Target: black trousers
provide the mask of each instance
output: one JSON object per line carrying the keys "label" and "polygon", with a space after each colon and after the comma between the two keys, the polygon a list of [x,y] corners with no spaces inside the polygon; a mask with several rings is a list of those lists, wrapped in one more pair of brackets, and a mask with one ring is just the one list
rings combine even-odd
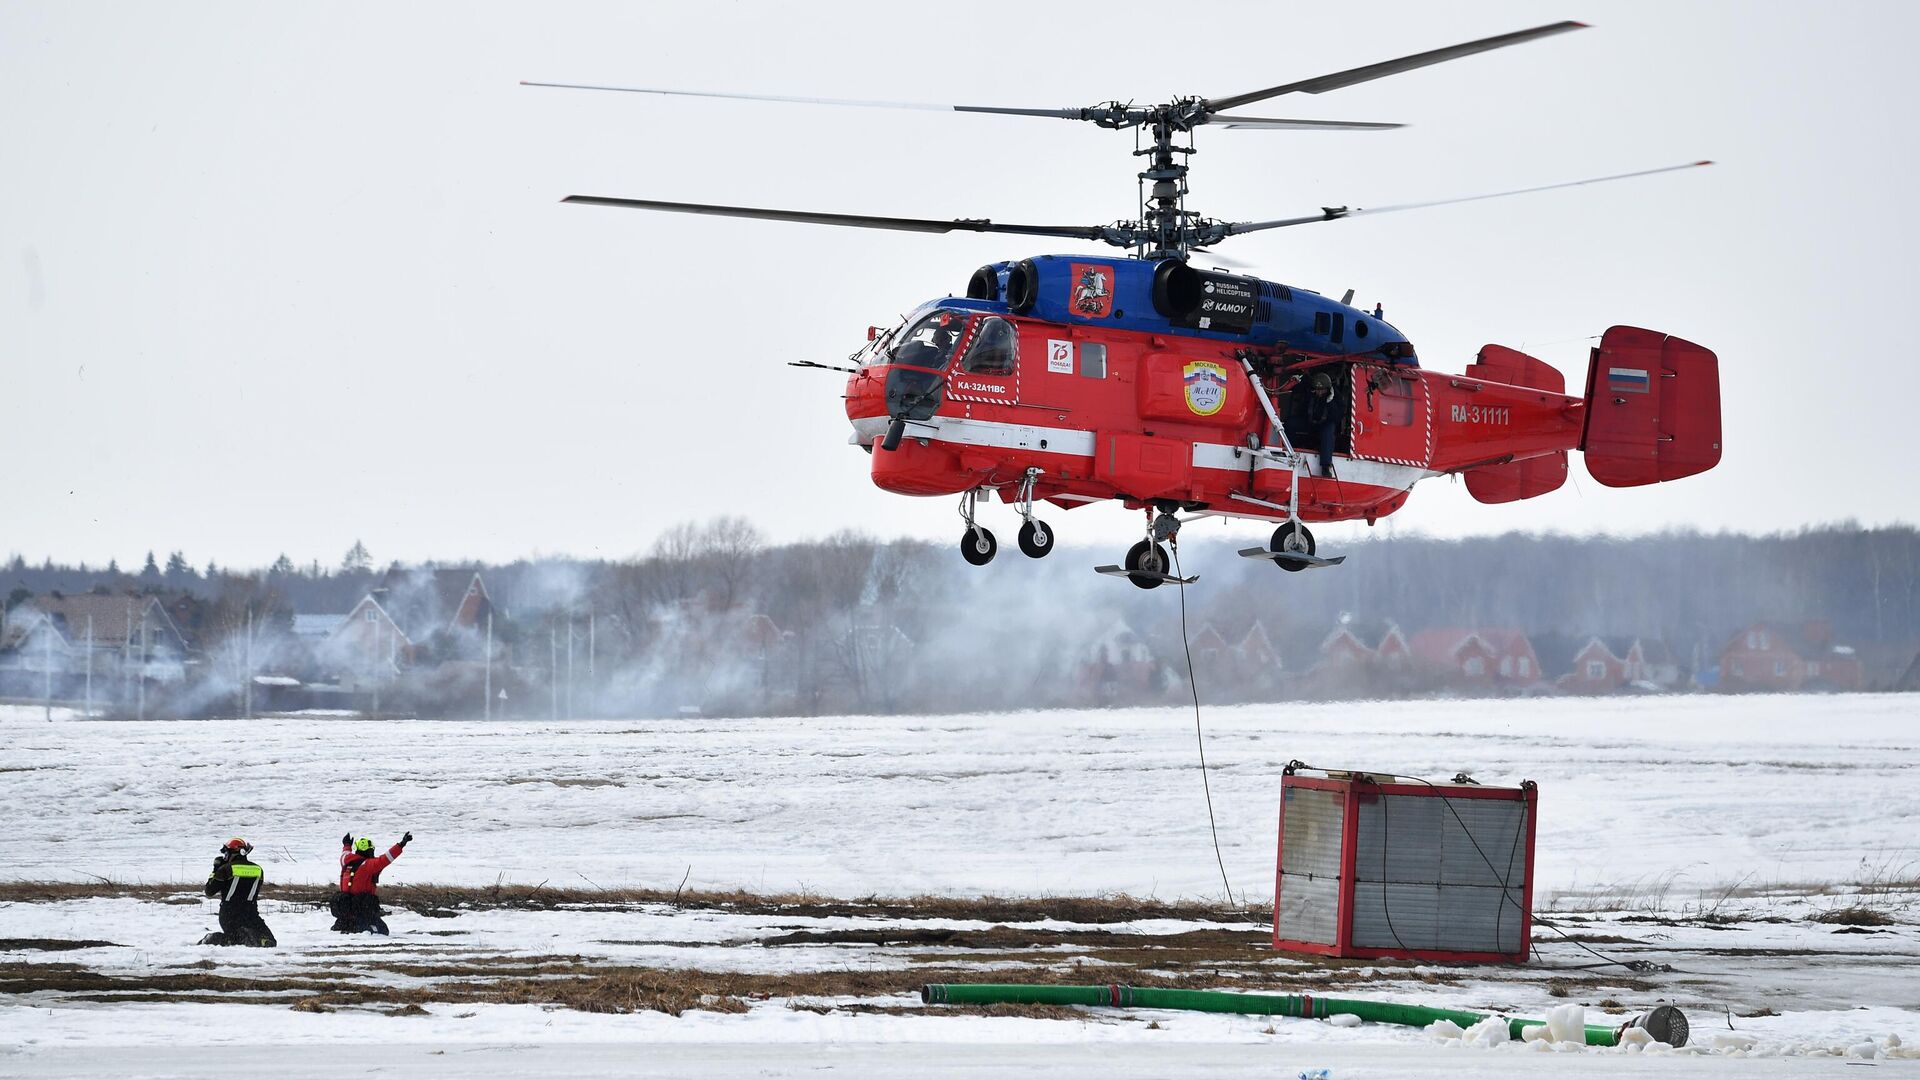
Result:
{"label": "black trousers", "polygon": [[339,891],[332,902],[331,910],[336,917],[332,930],[345,933],[371,932],[386,936],[389,932],[375,894],[350,894]]}
{"label": "black trousers", "polygon": [[277,947],[277,940],[258,912],[257,903],[221,903],[219,911],[220,932],[208,935],[202,939],[201,944],[260,947]]}
{"label": "black trousers", "polygon": [[1336,434],[1336,424],[1334,419],[1330,416],[1316,426],[1319,460],[1323,476],[1332,476],[1332,459]]}

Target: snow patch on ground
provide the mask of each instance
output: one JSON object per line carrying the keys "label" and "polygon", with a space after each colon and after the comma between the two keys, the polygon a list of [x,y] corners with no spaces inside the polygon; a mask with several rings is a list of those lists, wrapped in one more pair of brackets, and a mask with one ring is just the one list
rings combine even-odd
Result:
{"label": "snow patch on ground", "polygon": [[[1171,898],[1221,895],[1188,715],[1174,708],[932,717],[643,720],[567,723],[263,721],[44,723],[35,710],[0,710],[0,816],[11,832],[0,852],[0,879],[197,880],[218,842],[236,834],[253,841],[272,881],[327,882],[343,831],[390,840],[409,828],[420,838],[389,876],[397,880],[675,886],[846,894],[1134,894]],[[1920,858],[1920,800],[1914,797],[1916,699],[1897,695],[1516,700],[1277,705],[1207,709],[1208,757],[1223,856],[1236,893],[1270,893],[1279,777],[1288,760],[1440,777],[1464,770],[1489,783],[1535,779],[1541,786],[1537,879],[1540,893],[1624,883],[1675,891],[1719,882],[1828,882],[1857,874],[1863,861]]]}

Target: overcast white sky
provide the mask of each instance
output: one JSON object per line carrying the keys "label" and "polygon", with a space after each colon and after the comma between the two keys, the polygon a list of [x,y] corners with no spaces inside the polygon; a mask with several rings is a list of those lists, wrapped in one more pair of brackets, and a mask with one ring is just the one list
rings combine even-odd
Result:
{"label": "overcast white sky", "polygon": [[[1726,458],[1713,473],[1656,489],[1604,490],[1580,470],[1561,493],[1508,507],[1481,507],[1449,480],[1422,483],[1392,527],[1451,536],[1518,528],[1636,533],[1671,526],[1764,530],[1841,519],[1920,520],[1906,312],[1915,282],[1915,4],[1514,3],[1321,5],[990,4],[959,8],[890,3],[304,5],[6,3],[0,21],[0,553],[130,563],[150,548],[238,564],[337,558],[358,537],[380,558],[631,555],[676,520],[745,513],[781,540],[855,526],[880,534],[958,539],[950,500],[903,500],[869,485],[866,456],[847,444],[837,376],[782,366],[795,358],[837,363],[875,323],[963,286],[977,264],[1074,246],[1019,238],[892,234],[556,205],[570,192],[1033,223],[1101,223],[1133,212],[1132,138],[1067,121],[668,99],[521,88],[518,79],[622,83],[723,91],[1055,107],[1191,93],[1220,96],[1567,17],[1596,28],[1331,93],[1265,102],[1261,114],[1409,122],[1401,132],[1321,134],[1202,130],[1190,206],[1233,220],[1459,195],[1714,157],[1712,170],[1248,237],[1227,251],[1267,278],[1383,304],[1431,367],[1457,371],[1487,341],[1527,348],[1580,379],[1589,336],[1619,322],[1664,329],[1716,349],[1723,364]],[[1136,516],[1102,508],[1049,513],[1067,543],[1130,544]]]}

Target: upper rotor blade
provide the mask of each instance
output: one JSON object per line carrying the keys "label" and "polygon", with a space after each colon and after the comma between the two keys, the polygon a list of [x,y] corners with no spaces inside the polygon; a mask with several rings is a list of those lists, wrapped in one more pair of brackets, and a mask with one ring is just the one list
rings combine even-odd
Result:
{"label": "upper rotor blade", "polygon": [[997,224],[985,219],[921,219],[757,208],[578,195],[565,197],[561,202],[704,215],[786,221],[909,232],[940,233],[963,231],[1059,237],[1104,241],[1106,230],[1096,226],[1058,226]]}
{"label": "upper rotor blade", "polygon": [[1258,222],[1232,223],[1225,228],[1228,236],[1298,225],[1361,216],[1464,203],[1658,174],[1711,165],[1711,160],[1701,160],[1680,165],[1478,195],[1415,203],[1397,204],[1368,208],[1325,208],[1317,215]]}
{"label": "upper rotor blade", "polygon": [[563,88],[702,98],[777,102],[840,106],[1021,115],[1071,119],[1082,119],[1083,109],[1035,109],[919,103],[875,100],[780,96],[718,92],[699,92],[682,90],[524,81],[520,85],[534,87]]}
{"label": "upper rotor blade", "polygon": [[1207,103],[1209,110],[1215,113],[1284,94],[1298,92],[1316,94],[1463,57],[1574,30],[1586,28],[1588,24],[1572,21],[1564,21],[1447,47],[1226,98],[1210,99]]}
{"label": "upper rotor blade", "polygon": [[1398,123],[1368,122],[1254,117],[1238,115],[1212,115],[1211,122],[1229,128],[1269,129],[1274,130],[1338,130],[1365,131],[1397,129],[1406,125]]}

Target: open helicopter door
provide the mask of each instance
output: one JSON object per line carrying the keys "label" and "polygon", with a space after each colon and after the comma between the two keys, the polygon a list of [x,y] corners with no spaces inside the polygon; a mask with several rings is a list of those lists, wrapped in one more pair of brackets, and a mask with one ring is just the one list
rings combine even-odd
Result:
{"label": "open helicopter door", "polygon": [[1430,392],[1416,369],[1367,364],[1353,364],[1351,384],[1351,444],[1354,457],[1425,468],[1432,459],[1432,421]]}
{"label": "open helicopter door", "polygon": [[1601,484],[1614,487],[1642,486],[1692,475],[1712,468],[1721,458],[1721,426],[1717,355],[1704,347],[1660,332],[1617,325],[1607,330],[1591,358],[1586,389],[1586,417],[1582,445],[1588,470]]}

